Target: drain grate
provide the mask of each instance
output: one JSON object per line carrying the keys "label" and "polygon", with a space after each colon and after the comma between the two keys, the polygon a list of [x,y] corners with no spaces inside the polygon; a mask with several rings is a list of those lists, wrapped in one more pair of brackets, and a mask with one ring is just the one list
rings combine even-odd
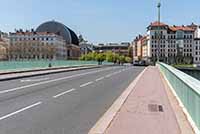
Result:
{"label": "drain grate", "polygon": [[151,112],[163,112],[164,110],[163,111],[163,106],[162,105],[154,104],[148,104],[148,110]]}

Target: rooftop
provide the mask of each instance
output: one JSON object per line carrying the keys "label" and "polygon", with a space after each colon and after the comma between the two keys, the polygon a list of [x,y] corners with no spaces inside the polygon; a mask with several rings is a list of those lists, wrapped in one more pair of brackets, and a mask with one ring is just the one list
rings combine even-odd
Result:
{"label": "rooftop", "polygon": [[181,26],[169,26],[169,29],[173,31],[180,31],[178,30],[185,31],[194,31],[196,30],[188,26],[183,26],[185,25]]}
{"label": "rooftop", "polygon": [[28,31],[17,31],[14,33],[10,33],[10,35],[56,35],[56,34],[48,32],[42,32]]}
{"label": "rooftop", "polygon": [[167,24],[160,22],[156,21],[152,23],[151,22],[150,26],[169,26]]}

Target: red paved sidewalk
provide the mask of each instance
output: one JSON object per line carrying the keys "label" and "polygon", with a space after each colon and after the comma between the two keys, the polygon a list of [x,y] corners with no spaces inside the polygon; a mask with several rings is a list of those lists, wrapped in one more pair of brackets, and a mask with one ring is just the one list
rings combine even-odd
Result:
{"label": "red paved sidewalk", "polygon": [[[179,126],[177,122],[176,117],[168,99],[167,94],[165,91],[165,88],[158,69],[157,67],[148,67],[148,68],[136,85],[135,88],[126,101],[122,107],[119,112],[113,120],[106,132],[106,134],[180,134],[181,132]],[[160,109],[158,105],[162,106]]]}

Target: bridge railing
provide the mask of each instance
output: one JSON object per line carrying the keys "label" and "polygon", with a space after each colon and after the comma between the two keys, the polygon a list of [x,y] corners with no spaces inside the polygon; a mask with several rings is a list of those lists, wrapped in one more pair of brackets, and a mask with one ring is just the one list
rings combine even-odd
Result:
{"label": "bridge railing", "polygon": [[169,65],[162,63],[157,63],[158,67],[159,65],[160,70],[168,81],[172,87],[175,91],[180,100],[189,114],[198,130],[197,130],[199,134],[200,126],[200,81],[180,71]]}

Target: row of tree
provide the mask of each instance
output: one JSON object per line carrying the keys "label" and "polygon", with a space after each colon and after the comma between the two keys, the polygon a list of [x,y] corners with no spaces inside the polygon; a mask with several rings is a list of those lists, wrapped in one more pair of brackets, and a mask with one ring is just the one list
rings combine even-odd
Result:
{"label": "row of tree", "polygon": [[85,55],[82,55],[80,58],[80,60],[87,61],[97,61],[98,63],[99,64],[103,64],[101,63],[105,61],[109,62],[113,62],[115,64],[121,64],[123,65],[125,63],[131,63],[132,61],[133,60],[129,57],[125,57],[127,56],[117,54],[110,51],[104,53],[100,53],[92,52]]}

